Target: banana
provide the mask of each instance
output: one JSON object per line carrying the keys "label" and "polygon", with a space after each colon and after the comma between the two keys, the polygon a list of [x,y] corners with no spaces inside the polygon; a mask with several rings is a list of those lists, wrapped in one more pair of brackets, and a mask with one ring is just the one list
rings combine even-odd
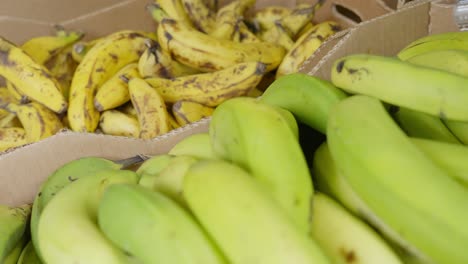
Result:
{"label": "banana", "polygon": [[121,112],[117,110],[107,110],[102,113],[100,117],[100,121],[99,126],[103,132],[105,134],[117,136],[122,136],[138,138],[140,132],[138,119],[128,115]]}
{"label": "banana", "polygon": [[378,217],[356,193],[351,187],[341,171],[337,168],[329,150],[328,144],[325,140],[315,151],[312,164],[312,173],[318,190],[337,200],[353,214],[359,218],[366,222],[381,234],[400,257],[405,257],[405,260],[410,258],[428,264],[432,262],[412,245],[405,240]]}
{"label": "banana", "polygon": [[155,180],[157,176],[169,163],[174,157],[173,155],[163,154],[154,156],[147,160],[142,163],[136,171],[136,172],[140,177],[138,184],[152,190],[154,185]]}
{"label": "banana", "polygon": [[84,35],[82,32],[74,31],[66,31],[62,28],[58,27],[56,36],[42,36],[31,38],[19,47],[26,53],[38,64],[45,65],[57,55],[64,49],[68,46],[72,45],[76,42],[82,39]]}
{"label": "banana", "polygon": [[172,114],[173,113],[168,112],[168,116],[171,129],[171,130],[176,129],[181,127],[180,125],[175,119]]}
{"label": "banana", "polygon": [[237,27],[240,22],[242,22],[244,13],[255,4],[255,0],[234,0],[219,9],[216,15],[216,25],[213,31],[208,34],[214,37],[220,39],[232,40]]}
{"label": "banana", "polygon": [[254,23],[258,24],[261,29],[262,30],[266,30],[270,28],[275,26],[276,21],[278,21],[287,16],[291,14],[292,9],[282,6],[271,5],[263,8],[255,12],[253,18]]}
{"label": "banana", "polygon": [[6,128],[0,128],[0,152],[8,150],[8,149],[17,147],[30,143],[30,142],[27,137],[26,133],[24,129],[19,127],[10,127]]}
{"label": "banana", "polygon": [[94,98],[94,108],[101,112],[108,110],[113,109],[124,104],[130,100],[130,96],[128,90],[128,80],[141,77],[138,70],[138,63],[130,63],[122,68],[114,75],[109,79],[102,84],[102,86],[97,88],[97,92]]}
{"label": "banana", "polygon": [[371,264],[379,263],[380,264],[404,264],[397,255],[385,241],[370,227],[360,219],[353,215],[326,194],[316,193],[313,199],[311,224],[312,228],[311,235],[333,263],[340,264],[354,263]]}
{"label": "banana", "polygon": [[440,70],[446,71],[468,77],[468,49],[466,50],[439,50],[429,51],[416,56],[410,58],[405,61],[418,65],[432,68]]}
{"label": "banana", "polygon": [[298,229],[289,216],[275,200],[267,188],[251,175],[239,167],[225,161],[204,160],[192,165],[186,174],[183,187],[184,196],[192,212],[226,255],[230,263],[256,264],[295,263],[312,263],[316,264],[331,263],[320,249],[314,240]]}
{"label": "banana", "polygon": [[103,39],[104,38],[95,38],[95,39],[88,41],[80,41],[72,45],[72,49],[71,53],[73,60],[77,63],[81,63],[81,62],[90,49]]}
{"label": "banana", "polygon": [[9,104],[8,109],[15,113],[23,126],[26,134],[26,139],[31,142],[36,142],[53,135],[63,128],[61,121],[57,115],[53,112],[41,104],[35,102],[31,102],[27,104]]}
{"label": "banana", "polygon": [[214,107],[231,98],[246,95],[252,89],[257,86],[261,80],[265,72],[265,65],[259,62],[246,62],[234,65],[225,69],[214,72],[197,74],[170,79],[156,78],[149,78],[145,79],[164,99],[167,103],[174,103],[181,100],[189,100],[210,107]]}
{"label": "banana", "polygon": [[325,21],[314,26],[308,31],[295,41],[293,46],[291,47],[281,63],[278,67],[276,75],[277,78],[284,75],[293,73],[298,72],[305,61],[321,46],[324,41],[334,34],[340,30],[340,28],[336,22],[330,21]]}
{"label": "banana", "polygon": [[[420,150],[413,144],[393,120],[377,98],[363,95],[357,95],[345,99],[336,105],[330,114],[327,131],[327,138],[331,154],[336,165],[346,178],[352,188],[371,210],[393,230],[436,263],[464,263],[468,261],[468,255],[463,245],[468,242],[468,232],[462,219],[468,218],[468,190],[459,184],[442,169],[435,164]],[[442,189],[444,196],[439,195]]]}
{"label": "banana", "polygon": [[103,194],[108,187],[114,184],[125,183],[132,183],[136,184],[138,178],[136,173],[129,170],[103,170],[93,174],[92,177],[83,177],[64,188],[54,196],[43,210],[39,220],[37,230],[39,250],[43,258],[45,263],[98,263],[102,264],[107,263],[128,263],[131,258],[113,244],[104,236],[99,228],[97,216],[98,212],[98,208]]}
{"label": "banana", "polygon": [[35,251],[34,247],[31,241],[29,241],[23,249],[19,258],[17,264],[42,264],[42,263]]}
{"label": "banana", "polygon": [[211,10],[205,5],[204,0],[180,0],[183,6],[195,29],[203,33],[207,34],[211,32],[216,26],[216,13],[212,10]]}
{"label": "banana", "polygon": [[48,62],[51,62],[45,65],[50,71],[53,77],[59,82],[62,93],[67,100],[69,99],[69,93],[70,87],[74,73],[78,64],[74,60],[71,55],[73,46],[68,46],[59,53]]}
{"label": "banana", "polygon": [[263,93],[264,91],[261,90],[255,87],[256,88],[251,89],[247,94],[246,96],[250,97],[254,97],[255,98],[260,97]]}
{"label": "banana", "polygon": [[25,246],[27,242],[27,240],[26,236],[23,236],[6,258],[2,261],[2,264],[17,264],[20,257],[23,249]]}
{"label": "banana", "polygon": [[319,0],[316,4],[312,5],[307,3],[297,4],[295,8],[291,12],[291,13],[281,18],[278,22],[288,33],[291,38],[294,38],[297,34],[306,24],[312,20],[314,16],[316,11],[322,6],[325,0]]}
{"label": "banana", "polygon": [[51,110],[59,114],[65,112],[67,109],[67,103],[63,95],[60,91],[58,82],[53,78],[48,70],[43,66],[37,63],[28,55],[18,47],[3,38],[0,38],[0,74],[10,82],[18,89],[19,93],[28,96],[29,98],[42,104]]}
{"label": "banana", "polygon": [[268,72],[274,70],[280,63],[286,52],[282,46],[269,43],[240,43],[228,40],[217,39],[196,30],[186,27],[178,21],[171,19],[163,19],[158,28],[158,38],[162,49],[167,51],[178,61],[193,68],[209,72],[215,71],[227,68],[239,63],[251,61],[260,62],[265,64]]}
{"label": "banana", "polygon": [[196,133],[198,134],[193,134],[185,138],[178,142],[169,150],[168,154],[178,156],[186,155],[198,158],[199,159],[218,159],[214,152],[211,144],[210,137],[208,133]]}
{"label": "banana", "polygon": [[218,5],[219,5],[218,1],[220,0],[203,0],[203,4],[204,3],[206,7],[215,12],[218,10]]}
{"label": "banana", "polygon": [[288,51],[294,46],[294,42],[292,39],[280,23],[276,23],[273,27],[271,27],[264,31],[260,34],[260,39],[265,42],[273,44],[278,44],[285,48],[286,51]]}
{"label": "banana", "polygon": [[[189,16],[185,10],[183,1],[181,0],[157,0],[152,4],[147,5],[147,9],[152,15],[154,12],[154,10],[158,9],[162,9],[168,16],[181,22],[188,26],[192,26],[192,22]],[[153,18],[155,18],[154,16],[153,14]]]}
{"label": "banana", "polygon": [[444,124],[440,119],[435,116],[401,107],[394,115],[395,120],[407,135],[413,137],[423,138],[430,139],[447,142],[460,144],[460,142],[450,131]]}
{"label": "banana", "polygon": [[131,101],[130,101],[116,109],[130,116],[137,118],[137,114],[135,109],[131,103]]}
{"label": "banana", "polygon": [[31,205],[25,205],[17,207],[11,207],[0,205],[0,262],[4,263],[5,258],[12,252],[17,244],[21,242],[25,234],[31,211]]}
{"label": "banana", "polygon": [[13,103],[19,103],[19,102],[12,94],[8,89],[2,88],[0,90],[0,108],[8,110],[8,105],[9,105]]}
{"label": "banana", "polygon": [[[214,152],[217,156],[240,166],[249,172],[270,191],[272,195],[299,230],[305,234],[309,231],[308,219],[310,215],[310,208],[309,204],[313,191],[313,186],[305,158],[296,135],[290,124],[291,120],[285,117],[286,110],[278,111],[276,107],[264,104],[252,98],[246,97],[241,97],[228,100],[216,108],[211,118],[209,132]],[[271,162],[272,160],[281,161],[280,166],[275,166]]]}
{"label": "banana", "polygon": [[132,78],[128,84],[131,101],[136,110],[140,127],[139,138],[146,139],[151,139],[170,131],[171,129],[165,102],[160,94],[160,92],[154,89],[144,80],[140,78]]}
{"label": "banana", "polygon": [[143,263],[217,263],[226,263],[222,254],[193,217],[186,211],[161,193],[152,191],[138,185],[124,184],[115,184],[106,190],[99,204],[98,217],[99,227],[109,240],[126,252],[135,257]]}
{"label": "banana", "polygon": [[[445,119],[449,119],[461,121],[468,121],[468,105],[465,103],[468,99],[468,90],[465,88],[468,83],[468,78],[454,74],[425,67],[415,65],[393,58],[374,55],[359,54],[344,57],[336,61],[332,67],[331,80],[334,85],[348,92],[356,94],[362,94],[375,97],[387,103],[436,116]],[[394,77],[398,74],[398,78]]]}
{"label": "banana", "polygon": [[247,26],[244,21],[239,21],[235,30],[233,38],[233,41],[243,43],[260,43],[262,42]]}
{"label": "banana", "polygon": [[150,34],[140,32],[124,30],[125,31],[119,31],[107,36],[96,44],[86,55],[75,71],[70,89],[70,95],[68,113],[69,122],[72,130],[80,132],[93,132],[99,124],[99,113],[94,106],[94,95],[98,87],[114,75],[120,69],[126,65],[136,62],[145,49],[145,42],[150,38]]}
{"label": "banana", "polygon": [[317,24],[315,24],[311,21],[309,21],[293,38],[294,41],[297,41],[301,36],[310,31],[310,29],[316,25]]}
{"label": "banana", "polygon": [[397,55],[398,58],[405,61],[411,59],[411,58],[425,53],[430,52],[441,50],[468,50],[467,46],[468,36],[468,32],[448,32],[446,33],[433,34],[425,37],[419,38],[409,44],[401,50],[399,52]]}
{"label": "banana", "polygon": [[468,145],[468,122],[464,122],[451,120],[442,119],[442,121],[454,136],[461,142],[465,145]]}
{"label": "banana", "polygon": [[347,97],[347,95],[328,81],[320,79],[316,77],[301,73],[294,73],[280,77],[275,80],[267,89],[260,98],[259,101],[263,103],[279,107],[287,110],[294,114],[298,121],[303,123],[324,134],[326,133],[327,122],[330,110],[340,101]]}
{"label": "banana", "polygon": [[168,78],[168,79],[177,77],[182,76],[195,74],[201,72],[195,69],[184,65],[172,59],[170,55],[162,50],[158,43],[155,42],[149,46],[141,56],[138,62],[138,70],[140,75],[144,78],[155,77]]}
{"label": "banana", "polygon": [[193,123],[207,117],[211,116],[215,108],[208,107],[198,103],[190,101],[181,100],[173,104],[172,108],[172,112],[174,115],[176,120],[180,126],[184,126],[188,124]]}
{"label": "banana", "polygon": [[18,102],[22,103],[26,103],[30,102],[30,101],[26,95],[20,93],[20,92],[16,86],[11,82],[7,80],[5,80],[5,86],[8,91],[13,98]]}

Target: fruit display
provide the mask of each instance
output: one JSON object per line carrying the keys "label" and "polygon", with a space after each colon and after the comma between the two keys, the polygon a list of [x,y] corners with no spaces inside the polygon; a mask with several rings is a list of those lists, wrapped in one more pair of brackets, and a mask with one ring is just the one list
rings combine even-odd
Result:
{"label": "fruit display", "polygon": [[[0,262],[7,263],[252,263],[314,263],[451,264],[468,263],[468,232],[464,224],[468,216],[468,148],[458,136],[463,130],[453,130],[446,123],[456,122],[462,128],[468,121],[464,101],[467,76],[441,66],[431,55],[446,51],[433,43],[442,42],[447,50],[461,51],[458,41],[468,38],[468,32],[433,35],[411,43],[395,57],[353,53],[335,61],[329,81],[301,73],[293,73],[277,78],[260,97],[239,96],[225,100],[213,109],[208,131],[193,134],[179,141],[167,152],[143,158],[138,156],[116,161],[99,157],[85,157],[72,160],[60,166],[40,185],[33,203],[11,208],[0,207]],[[159,97],[148,83],[137,78],[129,80],[129,90],[139,86],[149,99]],[[304,142],[305,126],[327,137],[315,141],[316,148],[309,148]],[[142,105],[138,118],[147,118],[150,107]],[[408,54],[417,53],[418,61],[414,64]],[[463,62],[463,57],[454,56],[452,63]]]}
{"label": "fruit display", "polygon": [[4,38],[0,38],[0,120],[0,152],[44,139],[64,130],[69,130],[81,133],[96,133],[145,139],[153,139],[170,131],[211,116],[217,106],[228,99],[242,96],[259,97],[275,78],[298,71],[302,64],[331,36],[341,29],[337,22],[331,21],[312,22],[316,11],[324,4],[320,1],[315,4],[298,4],[290,8],[274,5],[255,9],[256,0],[235,0],[218,7],[218,1],[189,0],[157,0],[146,5],[146,10],[140,10],[143,14],[151,17],[156,24],[153,31],[123,29],[97,37],[90,37],[84,32],[56,27],[56,35],[34,36],[18,46]]}

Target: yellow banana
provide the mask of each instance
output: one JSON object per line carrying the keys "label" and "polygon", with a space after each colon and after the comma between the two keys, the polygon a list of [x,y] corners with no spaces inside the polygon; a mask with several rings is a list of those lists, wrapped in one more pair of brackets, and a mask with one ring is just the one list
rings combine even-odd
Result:
{"label": "yellow banana", "polygon": [[36,101],[44,105],[48,108],[57,113],[64,113],[67,109],[67,103],[63,95],[61,94],[58,82],[53,78],[48,70],[43,66],[37,63],[28,55],[18,47],[3,38],[0,38],[0,74],[13,84],[21,94],[25,94],[31,99]]}
{"label": "yellow banana", "polygon": [[214,110],[214,109],[195,102],[182,100],[176,102],[172,107],[172,112],[174,115],[177,122],[180,126],[184,126],[190,123],[196,122],[203,118],[211,116]]}
{"label": "yellow banana", "polygon": [[31,102],[27,104],[10,104],[6,107],[11,111],[14,112],[18,117],[25,130],[27,138],[30,142],[35,142],[53,135],[63,128],[63,125],[60,120],[58,116],[53,112],[48,109],[44,106],[36,102]]}
{"label": "yellow banana", "polygon": [[202,71],[210,72],[220,70],[242,62],[252,61],[261,62],[265,64],[268,71],[274,70],[281,62],[286,51],[279,45],[268,43],[242,43],[226,40],[217,39],[193,29],[185,27],[178,21],[171,19],[163,19],[158,28],[158,38],[162,49],[168,51],[175,59],[184,64]]}
{"label": "yellow banana", "polygon": [[139,134],[139,124],[136,118],[116,110],[107,110],[102,113],[100,117],[100,122],[99,126],[104,133],[110,135],[131,137],[138,138]]}
{"label": "yellow banana", "polygon": [[247,26],[244,21],[240,21],[237,25],[237,27],[233,37],[233,41],[243,43],[257,43],[262,42]]}
{"label": "yellow banana", "polygon": [[[189,16],[186,12],[182,1],[180,0],[157,0],[153,3],[146,6],[149,12],[153,14],[153,12],[155,8],[159,8],[165,11],[170,18],[176,19],[182,23],[183,23],[188,26],[191,26],[192,24],[191,20]],[[153,18],[155,18],[154,15]]]}
{"label": "yellow banana", "polygon": [[4,108],[10,104],[11,103],[19,103],[19,101],[11,94],[9,90],[4,88],[0,88],[0,108]]}
{"label": "yellow banana", "polygon": [[27,139],[25,131],[23,128],[15,127],[11,127],[9,128],[0,128],[0,152],[3,151],[7,150],[11,148],[21,146],[29,143],[28,139]]}
{"label": "yellow banana", "polygon": [[203,33],[209,33],[215,28],[216,24],[216,13],[208,8],[205,4],[203,0],[180,0],[194,27],[198,30]]}
{"label": "yellow banana", "polygon": [[18,118],[17,118],[16,114],[8,112],[7,110],[1,109],[0,110],[0,128],[18,127],[22,127],[22,125]]}
{"label": "yellow banana", "polygon": [[175,118],[172,114],[168,112],[168,116],[171,130],[176,129],[180,127],[182,126],[177,122]]}
{"label": "yellow banana", "polygon": [[311,21],[314,16],[315,12],[323,5],[324,0],[319,0],[316,4],[312,5],[307,3],[299,4],[292,10],[290,14],[285,16],[281,18],[278,22],[288,33],[291,38],[295,37],[298,32],[310,21]]}
{"label": "yellow banana", "polygon": [[93,132],[99,124],[99,113],[94,106],[94,96],[97,88],[114,75],[120,69],[124,66],[137,61],[145,48],[145,42],[150,38],[150,34],[136,31],[125,30],[114,33],[97,42],[93,48],[87,53],[83,60],[78,66],[75,72],[70,89],[70,95],[68,113],[68,117],[72,131]]}
{"label": "yellow banana", "polygon": [[218,1],[220,0],[203,0],[203,2],[207,8],[215,12],[218,10],[218,5],[219,5]]}
{"label": "yellow banana", "polygon": [[131,101],[136,110],[140,127],[140,131],[139,138],[146,139],[150,139],[166,133],[171,130],[168,114],[164,100],[160,95],[157,90],[153,89],[145,80],[138,78],[132,78],[128,84]]}
{"label": "yellow banana", "polygon": [[140,77],[138,70],[138,63],[130,63],[121,69],[113,76],[108,80],[100,87],[99,87],[94,99],[94,105],[97,110],[101,112],[107,110],[112,109],[124,104],[130,100],[130,97],[128,91],[128,80],[136,77]]}
{"label": "yellow banana", "polygon": [[230,98],[245,95],[259,83],[265,71],[265,65],[258,62],[248,62],[235,65],[226,69],[215,72],[180,77],[171,79],[155,78],[149,78],[145,80],[159,92],[166,102],[174,103],[180,100],[188,100],[212,107],[216,106]]}
{"label": "yellow banana", "polygon": [[162,50],[158,43],[155,42],[150,45],[140,57],[138,64],[138,70],[140,74],[143,78],[154,77],[171,78],[198,73],[200,72],[193,68],[184,65],[172,59],[170,55]]}
{"label": "yellow banana", "polygon": [[254,23],[257,23],[262,30],[266,30],[271,27],[275,26],[275,21],[277,21],[291,14],[291,9],[287,8],[288,7],[281,6],[271,5],[273,6],[268,6],[257,11],[254,15],[253,19]]}
{"label": "yellow banana", "polygon": [[7,80],[6,81],[6,88],[12,97],[17,101],[22,103],[26,103],[30,101],[28,97],[20,92],[16,86],[11,82]]}
{"label": "yellow banana", "polygon": [[265,31],[260,34],[260,39],[266,42],[274,44],[276,43],[280,45],[289,51],[294,45],[294,42],[282,25],[280,23],[276,23],[274,26],[269,28]]}
{"label": "yellow banana", "polygon": [[335,33],[340,29],[337,23],[332,21],[326,21],[321,23],[320,23],[313,27],[306,33],[300,37],[286,55],[281,63],[278,67],[276,75],[276,78],[281,77],[280,76],[296,72],[298,72],[303,63],[317,50],[326,39]]}
{"label": "yellow banana", "polygon": [[50,60],[45,65],[49,70],[54,78],[59,82],[62,93],[68,101],[69,96],[69,92],[72,79],[77,66],[78,65],[73,58],[72,55],[73,46],[69,46],[64,48],[61,52],[57,54]]}
{"label": "yellow banana", "polygon": [[137,118],[137,114],[135,109],[132,104],[131,101],[130,101],[125,104],[117,108],[118,111],[122,111],[121,112],[131,116]]}
{"label": "yellow banana", "polygon": [[74,44],[72,50],[72,57],[75,62],[80,63],[83,59],[84,57],[91,48],[102,39],[101,38],[97,38],[86,42],[85,41],[81,41]]}
{"label": "yellow banana", "polygon": [[301,37],[303,35],[308,32],[309,32],[310,29],[316,25],[311,21],[310,21],[296,34],[297,35],[293,37],[294,42],[295,41]]}
{"label": "yellow banana", "polygon": [[53,57],[60,53],[64,48],[80,40],[84,35],[82,32],[75,31],[71,31],[67,32],[62,28],[58,28],[56,36],[41,36],[30,39],[21,45],[21,49],[29,55],[35,62],[43,65],[47,64],[49,60],[53,60]]}
{"label": "yellow banana", "polygon": [[219,10],[216,15],[216,26],[210,34],[212,36],[219,39],[223,39],[232,40],[236,31],[236,27],[238,27],[238,23],[242,22],[242,18],[245,11],[253,5],[256,1],[248,0],[250,1],[242,0],[235,0],[220,9]]}

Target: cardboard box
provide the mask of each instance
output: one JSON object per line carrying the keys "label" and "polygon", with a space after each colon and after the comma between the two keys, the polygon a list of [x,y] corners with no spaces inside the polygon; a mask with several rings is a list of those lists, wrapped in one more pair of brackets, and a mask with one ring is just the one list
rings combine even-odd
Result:
{"label": "cardboard box", "polygon": [[[208,131],[209,118],[178,129],[152,140],[144,140],[95,134],[63,132],[36,143],[31,144],[0,155],[0,203],[12,206],[32,202],[40,184],[56,169],[67,162],[81,157],[96,156],[112,159],[123,159],[138,154],[154,155],[167,152],[172,146],[188,135]],[[430,26],[427,19],[422,19],[408,28],[404,18],[411,22],[417,17],[406,16],[406,12],[410,12],[425,18],[429,18],[430,5],[426,2],[408,11],[400,11],[392,15],[399,6],[401,1],[385,0],[328,0],[316,17],[317,22],[330,19],[340,22],[346,29],[325,43],[319,53],[313,55],[303,67],[302,71],[326,77],[332,58],[359,50],[359,47],[366,47],[378,53],[382,51],[382,45],[387,46],[385,54],[393,52],[409,41],[425,34]],[[30,37],[53,33],[53,24],[60,24],[69,29],[78,29],[84,31],[88,38],[98,37],[122,29],[153,30],[155,26],[149,14],[145,12],[145,6],[152,0],[131,0],[73,1],[73,9],[70,8],[70,2],[61,0],[44,0],[40,1],[22,0],[1,0],[0,5],[0,31],[3,36],[18,44],[23,42]],[[258,0],[256,8],[271,4],[294,6],[296,2],[285,0]],[[388,43],[382,42],[387,36],[379,30],[378,26],[383,26],[386,31],[391,31],[396,41]],[[400,29],[400,25],[405,25],[404,34]],[[382,19],[375,19],[383,15]],[[356,26],[360,22],[362,26]]]}

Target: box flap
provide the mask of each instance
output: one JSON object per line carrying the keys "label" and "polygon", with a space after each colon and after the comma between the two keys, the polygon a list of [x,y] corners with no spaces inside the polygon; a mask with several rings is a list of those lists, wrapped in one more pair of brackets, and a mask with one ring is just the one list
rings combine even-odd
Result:
{"label": "box flap", "polygon": [[454,0],[444,0],[440,1],[436,1],[432,3],[430,13],[431,18],[429,28],[429,34],[436,34],[444,32],[455,32],[459,31],[459,29],[454,18],[454,9],[457,2]]}

